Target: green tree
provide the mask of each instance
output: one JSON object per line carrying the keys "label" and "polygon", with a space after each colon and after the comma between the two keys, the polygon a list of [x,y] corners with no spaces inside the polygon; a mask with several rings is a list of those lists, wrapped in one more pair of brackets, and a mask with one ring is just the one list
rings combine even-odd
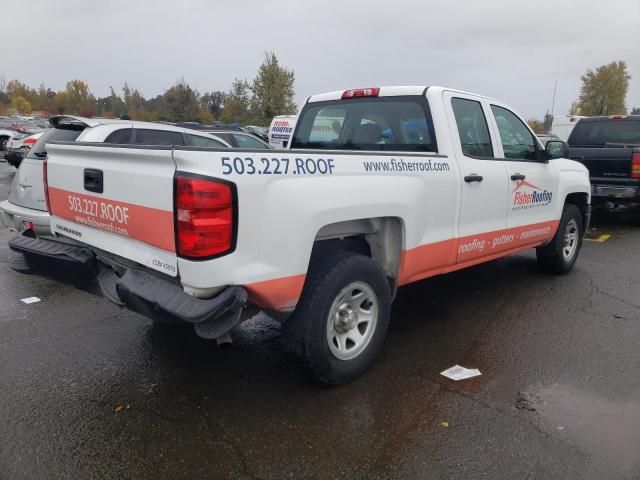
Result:
{"label": "green tree", "polygon": [[126,112],[126,105],[122,98],[117,94],[112,86],[110,86],[110,94],[108,98],[108,111],[112,112],[115,117],[119,117]]}
{"label": "green tree", "polygon": [[6,88],[7,93],[10,97],[15,96],[21,96],[27,99],[33,95],[34,91],[29,87],[25,84],[17,80],[12,80],[7,83]]}
{"label": "green tree", "polygon": [[631,109],[630,114],[633,115],[640,115],[640,107],[635,107]]}
{"label": "green tree", "polygon": [[221,115],[223,109],[227,94],[222,91],[212,91],[201,96],[200,98],[201,106],[209,111],[214,119],[220,119]]}
{"label": "green tree", "polygon": [[252,122],[261,125],[269,125],[274,116],[295,113],[297,109],[294,99],[295,92],[294,88],[295,76],[293,71],[280,65],[274,52],[265,52],[264,62],[260,66],[257,75],[251,85],[251,91],[253,95],[250,108]]}
{"label": "green tree", "polygon": [[193,89],[183,79],[163,93],[163,103],[166,115],[168,120],[177,122],[186,121],[196,121],[200,116],[200,104],[198,100],[199,94]]}
{"label": "green tree", "polygon": [[19,105],[24,109],[26,106],[25,101],[29,104],[28,112],[31,112],[33,105],[37,105],[37,91],[25,84],[17,80],[11,80],[6,85],[6,92],[10,105],[21,113],[25,113],[15,105]]}
{"label": "green tree", "polygon": [[550,133],[551,131],[553,120],[553,115],[547,111],[544,116],[542,123],[543,125],[543,129],[542,133]]}
{"label": "green tree", "polygon": [[11,101],[11,106],[21,114],[26,114],[31,113],[32,109],[30,102],[22,95],[13,95]]}
{"label": "green tree", "polygon": [[572,103],[567,113],[567,115],[572,116],[580,115],[580,112],[579,103],[577,100],[573,102]]}
{"label": "green tree", "polygon": [[87,83],[81,80],[71,80],[66,85],[65,90],[56,94],[55,99],[56,110],[60,113],[78,114],[82,116],[90,117],[94,115],[97,109],[97,103],[96,99],[90,91]]}
{"label": "green tree", "polygon": [[594,70],[589,69],[581,76],[582,84],[580,95],[578,101],[578,107],[580,115],[593,116],[602,115],[625,114],[626,110],[625,101],[631,76],[627,71],[627,67],[625,61],[615,61],[609,64],[600,66]]}
{"label": "green tree", "polygon": [[251,95],[249,85],[246,80],[235,79],[231,89],[227,95],[221,115],[220,120],[225,123],[231,123],[235,122],[246,125],[250,117]]}

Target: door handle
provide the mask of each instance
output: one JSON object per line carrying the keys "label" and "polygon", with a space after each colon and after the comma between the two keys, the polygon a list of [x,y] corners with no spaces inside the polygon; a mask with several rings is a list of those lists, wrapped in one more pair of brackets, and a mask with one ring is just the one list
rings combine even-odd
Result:
{"label": "door handle", "polygon": [[474,173],[475,174],[471,174],[464,177],[464,181],[468,183],[475,182],[480,182],[483,180],[483,176],[479,175]]}
{"label": "door handle", "polygon": [[92,192],[99,193],[103,193],[103,171],[96,169],[84,169],[84,186],[85,190]]}
{"label": "door handle", "polygon": [[517,173],[510,176],[511,180],[515,180],[513,181],[520,180],[524,180],[526,175]]}

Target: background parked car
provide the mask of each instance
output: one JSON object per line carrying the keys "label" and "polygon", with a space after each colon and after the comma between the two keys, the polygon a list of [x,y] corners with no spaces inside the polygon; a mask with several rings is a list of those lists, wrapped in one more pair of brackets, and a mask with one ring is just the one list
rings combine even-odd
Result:
{"label": "background parked car", "polygon": [[584,164],[589,170],[592,194],[592,205],[607,202],[615,204],[627,203],[640,204],[640,115],[612,115],[604,116],[583,118],[578,121],[568,139],[570,150],[570,158]]}
{"label": "background parked car", "polygon": [[45,131],[40,132],[30,135],[26,133],[17,135],[10,139],[7,145],[5,156],[5,160],[11,165],[18,168],[23,159]]}
{"label": "background parked car", "polygon": [[64,115],[52,117],[50,121],[51,129],[44,133],[31,149],[22,162],[13,180],[9,199],[0,203],[0,214],[4,225],[11,230],[34,236],[50,234],[49,216],[46,206],[42,170],[43,161],[46,156],[46,143],[54,141],[79,141],[101,143],[151,145],[186,145],[225,148],[231,148],[230,144],[218,137],[205,133],[163,124],[127,120],[95,119]]}
{"label": "background parked car", "polygon": [[[2,117],[0,120],[0,151],[5,151],[7,147],[9,140],[17,136],[26,136],[43,131],[44,130],[43,125],[32,121],[12,118]],[[44,125],[45,128],[48,128],[48,125]]]}
{"label": "background parked car", "polygon": [[247,131],[254,134],[261,138],[263,140],[267,142],[268,142],[268,127],[263,127],[251,125],[248,125],[243,128]]}
{"label": "background parked car", "polygon": [[228,131],[212,130],[206,129],[205,132],[215,135],[225,140],[235,148],[252,149],[269,149],[271,148],[268,143],[258,136],[249,132],[239,131]]}
{"label": "background parked car", "polygon": [[178,126],[193,129],[211,134],[223,139],[234,148],[253,149],[271,149],[270,145],[258,135],[241,129],[230,126],[216,125],[205,125],[194,122],[185,122],[178,124]]}
{"label": "background parked car", "polygon": [[0,128],[0,151],[5,151],[7,147],[8,141],[16,135],[18,134],[18,132],[14,130],[4,129],[6,128]]}

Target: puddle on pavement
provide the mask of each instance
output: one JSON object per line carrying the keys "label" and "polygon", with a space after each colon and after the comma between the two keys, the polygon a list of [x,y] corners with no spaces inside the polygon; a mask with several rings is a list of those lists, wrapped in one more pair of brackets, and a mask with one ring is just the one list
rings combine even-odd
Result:
{"label": "puddle on pavement", "polygon": [[553,431],[556,437],[560,438],[575,446],[582,452],[590,456],[598,468],[605,472],[628,475],[640,473],[640,402],[637,395],[632,401],[613,401],[604,397],[590,394],[562,385],[556,385],[539,390],[527,398],[528,410],[537,412],[549,432]]}

